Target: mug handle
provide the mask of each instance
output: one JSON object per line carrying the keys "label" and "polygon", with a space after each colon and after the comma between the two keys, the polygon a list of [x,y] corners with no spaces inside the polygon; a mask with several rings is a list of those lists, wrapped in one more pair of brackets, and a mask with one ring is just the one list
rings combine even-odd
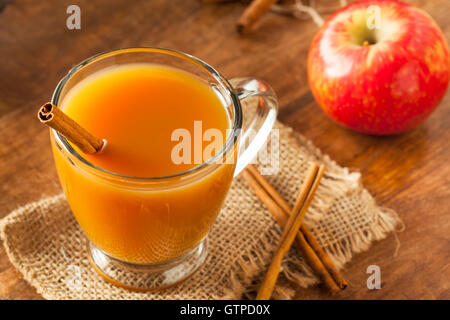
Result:
{"label": "mug handle", "polygon": [[[252,78],[234,78],[229,81],[233,87],[241,104],[243,111],[243,124],[240,139],[238,158],[234,175],[235,178],[250,162],[257,154],[259,150],[266,141],[272,129],[276,119],[278,111],[278,105],[276,96],[272,88],[266,82]],[[246,120],[247,112],[245,112],[244,107],[246,104],[245,100],[254,97],[258,97],[255,99],[256,109],[253,113],[251,121]],[[245,148],[245,142],[249,140],[248,148]]]}

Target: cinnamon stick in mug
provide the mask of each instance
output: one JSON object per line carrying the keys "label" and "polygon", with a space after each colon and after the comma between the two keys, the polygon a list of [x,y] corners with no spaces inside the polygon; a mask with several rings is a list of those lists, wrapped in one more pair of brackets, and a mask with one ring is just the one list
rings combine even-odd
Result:
{"label": "cinnamon stick in mug", "polygon": [[83,152],[92,154],[101,150],[104,144],[104,141],[94,136],[68,116],[57,107],[51,103],[46,103],[38,110],[38,118],[43,123],[57,131],[83,151]]}

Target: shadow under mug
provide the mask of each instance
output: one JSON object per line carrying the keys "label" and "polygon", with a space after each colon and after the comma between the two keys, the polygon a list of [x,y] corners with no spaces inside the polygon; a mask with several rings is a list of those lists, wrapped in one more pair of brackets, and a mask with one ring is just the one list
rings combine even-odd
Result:
{"label": "shadow under mug", "polygon": [[[89,162],[70,145],[64,137],[51,129],[51,139],[54,158],[59,178],[72,212],[88,239],[88,255],[90,263],[98,273],[113,284],[136,290],[150,290],[168,287],[186,278],[199,268],[207,256],[207,236],[221,208],[233,178],[246,166],[265,142],[274,124],[278,109],[276,98],[270,86],[259,80],[247,78],[234,79],[229,82],[210,65],[190,55],[173,50],[154,47],[140,47],[120,49],[96,55],[78,64],[59,82],[52,96],[52,103],[58,107],[70,90],[88,76],[103,69],[123,64],[148,63],[164,65],[187,71],[211,86],[223,102],[232,125],[223,148],[209,160],[187,171],[164,177],[132,177],[108,171]],[[245,104],[247,109],[243,112],[240,102],[245,100],[252,102]],[[246,148],[243,142],[251,139]]]}

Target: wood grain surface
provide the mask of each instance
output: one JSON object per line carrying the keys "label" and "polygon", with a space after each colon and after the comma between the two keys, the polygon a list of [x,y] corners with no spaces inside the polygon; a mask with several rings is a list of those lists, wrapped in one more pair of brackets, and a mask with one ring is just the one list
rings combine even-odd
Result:
{"label": "wood grain surface", "polygon": [[[252,33],[242,37],[235,32],[234,25],[244,8],[243,3],[203,4],[196,0],[172,1],[161,0],[143,1],[97,0],[77,0],[81,10],[81,30],[67,30],[66,25],[66,9],[73,1],[59,0],[34,1],[30,0],[0,1],[0,218],[18,206],[61,192],[51,154],[48,132],[36,119],[35,113],[39,105],[49,100],[58,81],[73,65],[98,52],[128,46],[159,46],[177,49],[194,55],[217,67],[226,77],[253,76],[264,79],[273,86],[279,98],[280,107],[279,120],[293,128],[311,140],[340,164],[362,172],[364,185],[374,196],[379,204],[396,210],[406,225],[405,231],[397,234],[400,245],[398,255],[394,257],[397,242],[393,234],[383,241],[374,243],[370,250],[356,255],[343,271],[350,287],[340,295],[331,297],[319,286],[297,290],[297,299],[450,299],[450,164],[450,93],[446,96],[434,113],[419,127],[404,134],[388,137],[373,137],[355,133],[338,126],[326,117],[316,104],[308,87],[306,75],[306,58],[309,45],[317,27],[310,19],[302,21],[272,13],[266,14]],[[21,277],[19,273],[13,268],[1,245],[0,250],[0,299],[42,299]],[[450,40],[450,0],[411,0],[410,2],[425,9],[437,22]],[[373,264],[380,266],[382,283],[381,290],[368,290],[366,268]]]}

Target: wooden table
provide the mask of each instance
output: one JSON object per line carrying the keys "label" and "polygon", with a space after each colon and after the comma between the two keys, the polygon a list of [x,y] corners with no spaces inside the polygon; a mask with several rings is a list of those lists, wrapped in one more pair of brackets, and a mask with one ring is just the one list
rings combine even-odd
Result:
{"label": "wooden table", "polygon": [[[341,298],[346,299],[450,299],[450,164],[450,94],[446,95],[439,107],[425,122],[415,129],[402,135],[387,137],[373,137],[354,133],[335,124],[318,108],[308,88],[305,63],[309,44],[317,28],[311,20],[302,21],[270,13],[265,16],[257,30],[245,37],[237,35],[233,25],[245,7],[241,4],[205,5],[195,0],[176,1],[158,0],[147,1],[83,0],[76,1],[81,9],[81,30],[67,30],[66,25],[66,9],[73,1],[51,0],[45,1],[9,0],[0,13],[0,218],[21,205],[61,192],[50,150],[48,131],[35,119],[37,107],[49,99],[58,81],[74,64],[98,52],[126,46],[159,46],[177,49],[194,55],[214,65],[227,77],[252,75],[270,82],[279,96],[280,108],[279,119],[311,140],[340,164],[362,172],[364,184],[375,197],[379,204],[396,210],[406,225],[406,230],[398,235],[401,245],[398,256],[393,257],[397,242],[392,234],[385,240],[373,244],[369,251],[356,255],[342,272],[351,285],[346,291],[336,297],[330,297],[320,286],[298,290],[297,297],[301,299]],[[0,251],[0,299],[37,299],[42,298],[22,278],[9,262],[2,245]],[[450,2],[446,0],[410,0],[430,13],[450,40]],[[366,268],[373,263],[381,267],[382,289],[370,291],[366,286]]]}

